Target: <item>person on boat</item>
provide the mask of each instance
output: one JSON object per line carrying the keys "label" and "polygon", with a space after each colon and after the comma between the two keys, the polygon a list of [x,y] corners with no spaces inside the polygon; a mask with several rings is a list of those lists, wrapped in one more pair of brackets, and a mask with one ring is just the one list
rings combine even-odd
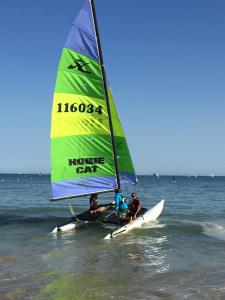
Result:
{"label": "person on boat", "polygon": [[131,195],[132,199],[131,203],[129,204],[128,213],[128,217],[132,218],[130,219],[132,220],[136,219],[137,216],[141,209],[141,204],[139,199],[136,193],[134,191]]}
{"label": "person on boat", "polygon": [[128,211],[128,206],[126,202],[125,203],[125,198],[123,197],[121,192],[120,189],[115,189],[115,211],[116,215],[120,218],[124,218],[126,215]]}
{"label": "person on boat", "polygon": [[91,214],[102,213],[106,210],[106,207],[104,205],[100,206],[98,204],[98,194],[96,193],[94,194],[92,194],[90,198],[90,210],[89,210]]}

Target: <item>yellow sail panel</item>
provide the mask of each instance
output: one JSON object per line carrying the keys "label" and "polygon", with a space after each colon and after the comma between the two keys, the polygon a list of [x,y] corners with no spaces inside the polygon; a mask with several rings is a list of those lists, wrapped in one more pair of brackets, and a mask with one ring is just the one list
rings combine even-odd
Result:
{"label": "yellow sail panel", "polygon": [[59,93],[55,93],[54,97],[52,113],[52,123],[51,138],[75,135],[85,135],[94,134],[109,135],[110,130],[109,129],[108,114],[107,116],[106,104],[104,100],[86,96],[70,94]]}
{"label": "yellow sail panel", "polygon": [[108,95],[110,103],[111,116],[113,124],[113,126],[114,136],[121,137],[125,137],[124,133],[119,117],[114,100],[112,94],[111,88],[108,87]]}

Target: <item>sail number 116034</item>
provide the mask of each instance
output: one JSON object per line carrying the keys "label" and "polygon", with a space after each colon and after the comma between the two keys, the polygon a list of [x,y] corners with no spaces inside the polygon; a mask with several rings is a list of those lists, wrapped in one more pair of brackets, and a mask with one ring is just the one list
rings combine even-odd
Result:
{"label": "sail number 116034", "polygon": [[93,104],[89,104],[87,105],[83,103],[78,104],[76,103],[71,103],[73,104],[67,103],[58,103],[57,106],[57,112],[70,112],[91,113],[95,113],[102,114],[102,106],[94,106]]}

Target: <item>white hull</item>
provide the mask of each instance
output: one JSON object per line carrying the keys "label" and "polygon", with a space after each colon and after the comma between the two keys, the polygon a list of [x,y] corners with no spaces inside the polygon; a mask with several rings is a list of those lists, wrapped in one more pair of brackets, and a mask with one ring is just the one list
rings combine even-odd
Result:
{"label": "white hull", "polygon": [[52,231],[52,233],[56,233],[60,231],[61,232],[69,231],[70,230],[75,229],[76,225],[75,221],[74,223],[70,223],[66,225],[58,227],[55,227]]}
{"label": "white hull", "polygon": [[164,201],[163,199],[153,207],[147,211],[141,216],[140,216],[131,223],[127,224],[126,225],[121,227],[117,230],[107,235],[104,239],[110,239],[115,237],[121,234],[127,233],[129,231],[135,228],[140,228],[145,224],[155,220],[158,218],[162,211],[164,206]]}
{"label": "white hull", "polygon": [[88,221],[80,222],[82,221],[76,221],[72,222],[62,226],[58,226],[53,229],[52,232],[53,233],[61,232],[65,232],[68,231],[73,230],[77,227],[81,226],[81,225],[89,223]]}

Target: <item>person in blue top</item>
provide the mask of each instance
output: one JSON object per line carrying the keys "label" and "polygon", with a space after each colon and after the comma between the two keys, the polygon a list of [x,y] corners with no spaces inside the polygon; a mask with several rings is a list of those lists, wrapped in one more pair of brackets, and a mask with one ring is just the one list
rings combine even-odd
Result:
{"label": "person in blue top", "polygon": [[115,189],[115,211],[116,215],[120,218],[122,218],[126,217],[126,215],[128,211],[128,206],[126,202],[125,201],[124,197],[123,197],[121,192],[120,189]]}

